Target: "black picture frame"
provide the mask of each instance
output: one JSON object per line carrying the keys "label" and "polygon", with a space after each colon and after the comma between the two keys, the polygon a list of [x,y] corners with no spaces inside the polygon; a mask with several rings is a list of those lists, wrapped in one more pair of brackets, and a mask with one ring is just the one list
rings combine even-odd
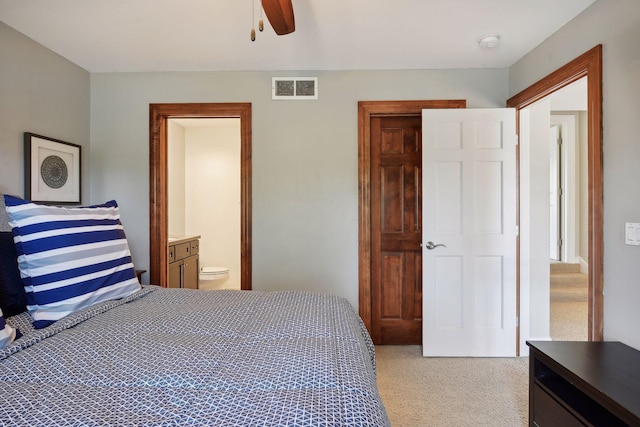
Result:
{"label": "black picture frame", "polygon": [[25,131],[24,135],[25,161],[25,199],[46,204],[77,204],[81,202],[81,146],[71,143]]}

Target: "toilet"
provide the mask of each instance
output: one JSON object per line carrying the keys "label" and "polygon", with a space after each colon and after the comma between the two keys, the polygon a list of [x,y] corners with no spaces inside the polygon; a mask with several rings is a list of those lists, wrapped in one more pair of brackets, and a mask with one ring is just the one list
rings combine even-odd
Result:
{"label": "toilet", "polygon": [[202,290],[219,290],[224,288],[224,283],[228,280],[229,276],[229,272],[228,268],[224,267],[206,266],[207,267],[202,267],[199,276],[199,283],[198,288]]}

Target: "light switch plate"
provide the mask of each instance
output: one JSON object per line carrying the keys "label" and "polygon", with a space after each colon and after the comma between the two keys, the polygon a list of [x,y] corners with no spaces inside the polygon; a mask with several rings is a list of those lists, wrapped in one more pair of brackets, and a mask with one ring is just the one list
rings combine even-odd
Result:
{"label": "light switch plate", "polygon": [[640,246],[640,223],[625,223],[625,244],[629,245]]}

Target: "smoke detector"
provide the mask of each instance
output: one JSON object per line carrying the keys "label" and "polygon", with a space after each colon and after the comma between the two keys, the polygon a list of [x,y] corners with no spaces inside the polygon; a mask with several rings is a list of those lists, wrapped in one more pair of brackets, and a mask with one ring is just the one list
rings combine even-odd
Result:
{"label": "smoke detector", "polygon": [[478,42],[481,48],[488,49],[494,49],[500,46],[500,35],[498,34],[489,34],[484,36],[483,36]]}

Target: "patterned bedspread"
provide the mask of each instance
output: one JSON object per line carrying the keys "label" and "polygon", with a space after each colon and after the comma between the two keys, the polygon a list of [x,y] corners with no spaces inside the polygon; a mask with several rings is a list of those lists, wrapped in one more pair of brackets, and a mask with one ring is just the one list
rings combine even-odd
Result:
{"label": "patterned bedspread", "polygon": [[7,320],[20,328],[26,335],[0,353],[0,425],[51,426],[186,426],[193,425],[230,426],[388,426],[389,422],[376,387],[373,345],[360,319],[346,300],[328,295],[295,291],[268,292],[246,291],[198,291],[150,287],[124,300],[102,303],[65,318],[45,329],[33,330],[25,313]]}

